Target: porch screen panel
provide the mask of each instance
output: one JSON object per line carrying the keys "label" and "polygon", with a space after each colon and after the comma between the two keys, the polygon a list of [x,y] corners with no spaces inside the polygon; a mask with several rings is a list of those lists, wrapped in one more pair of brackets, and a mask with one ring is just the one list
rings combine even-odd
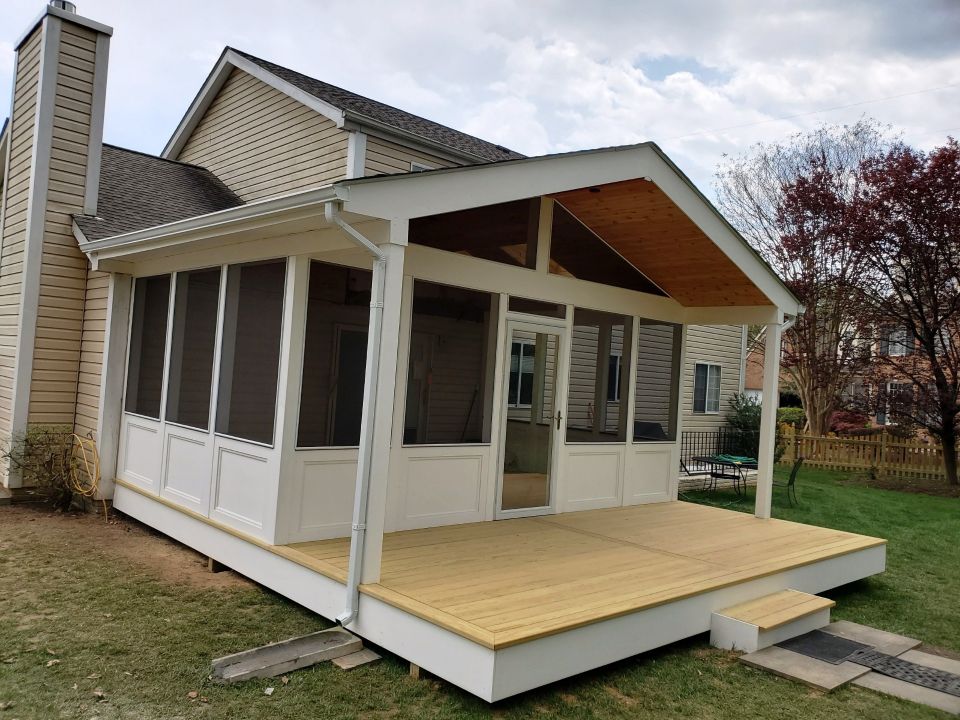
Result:
{"label": "porch screen panel", "polygon": [[135,283],[125,406],[126,411],[149,417],[160,419],[170,285],[170,275],[138,278]]}
{"label": "porch screen panel", "polygon": [[177,273],[166,415],[167,420],[203,430],[208,429],[213,372],[221,272],[220,268]]}
{"label": "porch screen panel", "polygon": [[358,446],[360,434],[372,275],[367,271],[312,261],[310,267],[297,443],[298,447]]}
{"label": "porch screen panel", "polygon": [[679,355],[681,326],[640,320],[636,329],[637,341],[637,357],[633,438],[637,442],[667,441],[676,439],[677,405],[679,385]]}
{"label": "porch screen panel", "polygon": [[620,389],[626,386],[628,377],[630,320],[623,316],[576,309],[571,337],[571,358],[566,419],[566,442],[624,442],[626,435],[626,406],[621,399]]}
{"label": "porch screen panel", "polygon": [[414,283],[414,296],[403,438],[405,444],[456,444],[489,442],[496,345],[497,301],[489,294],[420,281]]}
{"label": "porch screen panel", "polygon": [[272,443],[276,408],[286,263],[281,260],[235,265],[228,268],[216,425],[217,432],[237,438],[268,444]]}

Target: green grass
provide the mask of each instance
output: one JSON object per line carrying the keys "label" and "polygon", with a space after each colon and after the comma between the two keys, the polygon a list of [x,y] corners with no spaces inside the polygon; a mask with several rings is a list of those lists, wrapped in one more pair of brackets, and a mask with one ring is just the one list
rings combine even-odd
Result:
{"label": "green grass", "polygon": [[[123,532],[113,531],[97,542],[94,517],[72,520],[87,529],[80,535],[69,525],[53,534],[46,517],[18,508],[0,508],[0,703],[12,702],[0,720],[43,718],[683,718],[873,719],[947,717],[941,713],[852,687],[826,694],[737,664],[734,655],[709,648],[701,637],[638,657],[490,706],[441,681],[409,679],[404,662],[388,654],[382,662],[345,673],[328,663],[290,674],[287,686],[277,679],[252,681],[235,686],[215,686],[205,681],[212,657],[324,627],[324,622],[264,589],[242,585],[213,589],[155,572],[148,562],[116,557],[109,544],[124,541]],[[948,649],[960,652],[960,628],[955,607],[960,591],[960,501],[843,485],[838,476],[809,470],[801,473],[801,507],[790,509],[778,492],[774,512],[779,517],[889,538],[888,573],[837,592],[836,616],[912,635]],[[707,500],[745,510],[750,506],[719,493]],[[198,691],[208,702],[188,699],[189,691]],[[103,703],[92,692],[99,687],[106,695]],[[268,685],[277,688],[271,697],[262,692]]]}

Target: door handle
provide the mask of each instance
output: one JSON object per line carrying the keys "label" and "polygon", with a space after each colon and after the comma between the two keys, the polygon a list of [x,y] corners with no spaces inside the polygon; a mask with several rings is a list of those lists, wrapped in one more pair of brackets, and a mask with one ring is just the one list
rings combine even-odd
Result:
{"label": "door handle", "polygon": [[562,416],[561,411],[559,410],[557,411],[556,420],[556,429],[559,430],[561,426]]}

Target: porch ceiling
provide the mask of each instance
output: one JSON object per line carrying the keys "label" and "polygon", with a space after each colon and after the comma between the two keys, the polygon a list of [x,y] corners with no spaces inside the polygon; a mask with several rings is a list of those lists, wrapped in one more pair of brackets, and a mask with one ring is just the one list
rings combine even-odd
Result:
{"label": "porch ceiling", "polygon": [[752,280],[654,183],[642,178],[577,189],[550,195],[558,202],[673,298],[685,306],[766,306],[771,302]]}

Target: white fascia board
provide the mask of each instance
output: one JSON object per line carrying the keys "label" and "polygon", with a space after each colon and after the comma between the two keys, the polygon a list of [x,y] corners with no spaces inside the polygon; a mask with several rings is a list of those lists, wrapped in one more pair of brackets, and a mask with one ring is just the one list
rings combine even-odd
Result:
{"label": "white fascia board", "polygon": [[663,153],[652,142],[636,145],[577,152],[458,168],[452,168],[395,176],[386,176],[344,181],[338,184],[344,191],[344,209],[358,214],[387,219],[406,219],[460,210],[628,180],[647,179],[655,183],[751,280],[784,314],[797,314],[800,304],[771,269]]}
{"label": "white fascia board", "polygon": [[[208,237],[211,231],[226,234],[237,229],[241,224],[275,219],[277,215],[294,212],[315,207],[318,215],[323,213],[323,203],[337,199],[337,189],[331,185],[255,202],[228,209],[127,233],[82,243],[81,250],[91,257],[105,253],[112,257],[121,257],[147,249],[159,243],[169,244],[190,242],[192,234],[202,232]],[[74,222],[76,236],[80,239],[84,235]]]}
{"label": "white fascia board", "polygon": [[[0,190],[2,190],[4,179],[5,178],[9,144],[9,138],[10,134],[9,130],[10,124],[9,119],[6,119],[0,132]],[[2,197],[2,192],[0,192],[0,197]]]}
{"label": "white fascia board", "polygon": [[343,127],[345,119],[342,110],[313,96],[227,48],[207,79],[161,154],[163,158],[176,159],[194,130],[226,81],[233,69],[238,69],[252,76],[331,120],[339,127]]}

